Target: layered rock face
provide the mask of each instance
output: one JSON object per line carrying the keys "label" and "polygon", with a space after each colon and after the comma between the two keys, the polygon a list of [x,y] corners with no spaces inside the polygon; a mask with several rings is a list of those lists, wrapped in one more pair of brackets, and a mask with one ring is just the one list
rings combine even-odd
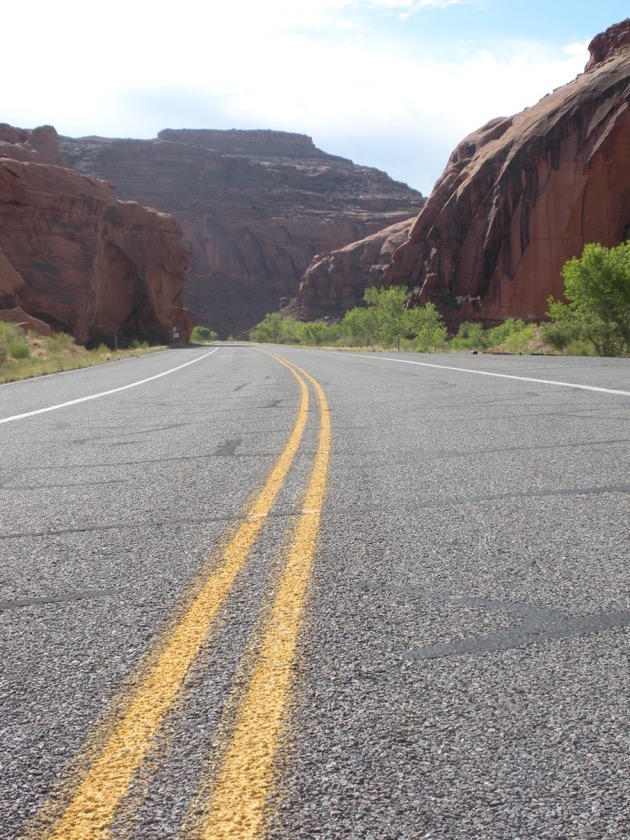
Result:
{"label": "layered rock face", "polygon": [[185,304],[201,322],[217,331],[221,337],[241,334],[295,295],[302,276],[315,254],[333,250],[417,213],[424,202],[421,194],[377,171],[325,153],[315,147],[308,136],[269,131],[163,130],[156,140],[115,140],[99,138],[61,139],[60,145],[72,166],[84,174],[114,181],[118,194],[173,214],[179,221],[192,256],[192,264],[184,294]]}
{"label": "layered rock face", "polygon": [[58,146],[58,138],[56,130],[51,126],[41,126],[32,130],[19,129],[4,123],[0,125],[0,157],[6,157],[18,160],[29,161],[60,166],[67,166],[66,160]]}
{"label": "layered rock face", "polygon": [[407,240],[416,218],[412,217],[326,255],[316,257],[306,271],[300,284],[296,299],[290,306],[291,314],[304,321],[321,319],[340,320],[346,312],[360,304],[367,287],[379,285],[396,249]]}
{"label": "layered rock face", "polygon": [[468,136],[454,151],[445,170],[413,226],[408,241],[397,250],[382,282],[386,286],[403,284],[416,291],[421,302],[434,301],[453,327],[465,320],[498,321],[513,316],[535,321],[545,317],[548,296],[561,297],[563,288],[561,270],[567,259],[581,254],[584,243],[597,242],[611,248],[630,236],[630,18],[596,37],[590,45],[591,57],[584,74],[514,117],[495,120]]}
{"label": "layered rock face", "polygon": [[188,340],[192,321],[182,306],[181,296],[190,257],[181,242],[181,231],[173,218],[130,202],[117,201],[112,184],[87,178],[57,164],[63,161],[50,126],[30,132],[4,126],[0,128],[0,310],[19,308],[56,329],[72,333],[79,342],[111,336]]}

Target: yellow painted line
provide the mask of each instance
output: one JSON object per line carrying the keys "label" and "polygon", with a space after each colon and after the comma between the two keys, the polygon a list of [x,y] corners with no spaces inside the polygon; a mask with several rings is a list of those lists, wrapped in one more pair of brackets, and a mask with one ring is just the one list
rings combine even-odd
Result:
{"label": "yellow painted line", "polygon": [[109,828],[118,805],[128,790],[133,776],[158,732],[163,719],[176,699],[191,665],[263,526],[295,456],[306,425],[309,404],[308,389],[304,381],[292,370],[300,386],[300,401],[296,421],[286,446],[260,493],[252,504],[247,516],[227,545],[221,561],[196,596],[166,642],[159,657],[133,695],[123,714],[74,793],[67,807],[48,836],[57,840],[94,840],[109,837]]}
{"label": "yellow painted line", "polygon": [[200,831],[200,836],[207,840],[255,838],[262,836],[265,817],[265,807],[274,786],[274,761],[280,746],[290,704],[298,640],[304,617],[308,583],[312,569],[326,485],[331,446],[331,427],[328,405],[322,387],[301,368],[294,367],[311,382],[317,394],[320,410],[320,432],[317,450],[301,514],[298,519],[285,570],[280,580],[254,669],[242,703],[209,808],[208,816]]}

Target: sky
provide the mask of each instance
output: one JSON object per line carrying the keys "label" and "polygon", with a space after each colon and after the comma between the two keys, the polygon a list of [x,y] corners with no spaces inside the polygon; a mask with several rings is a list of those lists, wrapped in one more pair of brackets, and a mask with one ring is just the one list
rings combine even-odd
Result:
{"label": "sky", "polygon": [[593,36],[630,15],[628,0],[357,0],[182,0],[167,4],[145,0],[111,0],[97,5],[78,0],[30,0],[29,4],[9,3],[2,13],[4,81],[0,95],[0,121],[23,128],[52,124],[61,135],[152,138],[163,128],[272,129],[308,134],[320,149],[381,170],[428,195],[458,142],[490,119],[515,114],[581,73],[588,58],[587,46]]}

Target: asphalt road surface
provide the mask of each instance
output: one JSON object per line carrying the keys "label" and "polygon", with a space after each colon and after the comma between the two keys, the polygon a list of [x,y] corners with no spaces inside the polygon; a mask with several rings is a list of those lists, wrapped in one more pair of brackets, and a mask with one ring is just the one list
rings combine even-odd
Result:
{"label": "asphalt road surface", "polygon": [[630,510],[630,362],[626,360],[328,352],[282,347],[225,345],[162,353],[0,387],[0,837],[5,838],[304,838],[626,838],[630,836],[628,663]]}

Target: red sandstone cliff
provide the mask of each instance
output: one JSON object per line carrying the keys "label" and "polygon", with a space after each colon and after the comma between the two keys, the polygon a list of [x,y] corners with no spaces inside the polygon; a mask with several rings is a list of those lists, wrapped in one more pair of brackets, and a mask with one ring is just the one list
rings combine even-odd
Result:
{"label": "red sandstone cliff", "polygon": [[415,221],[414,217],[395,224],[367,237],[328,254],[316,256],[305,273],[299,287],[296,299],[290,306],[291,314],[305,321],[329,318],[334,321],[341,319],[346,311],[361,304],[366,287],[379,285],[396,249],[408,239],[409,233]]}
{"label": "red sandstone cliff", "polygon": [[281,305],[283,299],[294,297],[303,274],[314,255],[335,249],[416,214],[424,202],[421,194],[377,171],[318,150],[308,136],[272,131],[163,130],[154,141],[93,138],[61,138],[61,146],[71,165],[84,174],[108,179],[116,184],[118,194],[173,214],[179,221],[192,256],[192,265],[184,292],[184,302],[197,318],[224,337],[247,330]]}
{"label": "red sandstone cliff", "polygon": [[57,147],[55,130],[49,127],[26,131],[0,125],[0,310],[18,307],[56,329],[72,332],[79,342],[112,335],[169,340],[177,333],[179,340],[187,341],[192,321],[182,306],[181,295],[190,256],[181,244],[181,230],[173,218],[130,202],[116,201],[112,184],[84,177],[62,166],[63,159]]}
{"label": "red sandstone cliff", "polygon": [[561,269],[566,260],[581,253],[584,243],[597,242],[609,247],[619,244],[630,234],[630,18],[597,36],[590,45],[591,57],[584,74],[514,117],[495,120],[470,135],[458,146],[413,227],[408,241],[397,250],[382,282],[386,286],[401,284],[420,291],[420,301],[435,301],[452,326],[468,319],[494,321],[514,316],[535,321],[545,317],[548,295],[562,296]]}

